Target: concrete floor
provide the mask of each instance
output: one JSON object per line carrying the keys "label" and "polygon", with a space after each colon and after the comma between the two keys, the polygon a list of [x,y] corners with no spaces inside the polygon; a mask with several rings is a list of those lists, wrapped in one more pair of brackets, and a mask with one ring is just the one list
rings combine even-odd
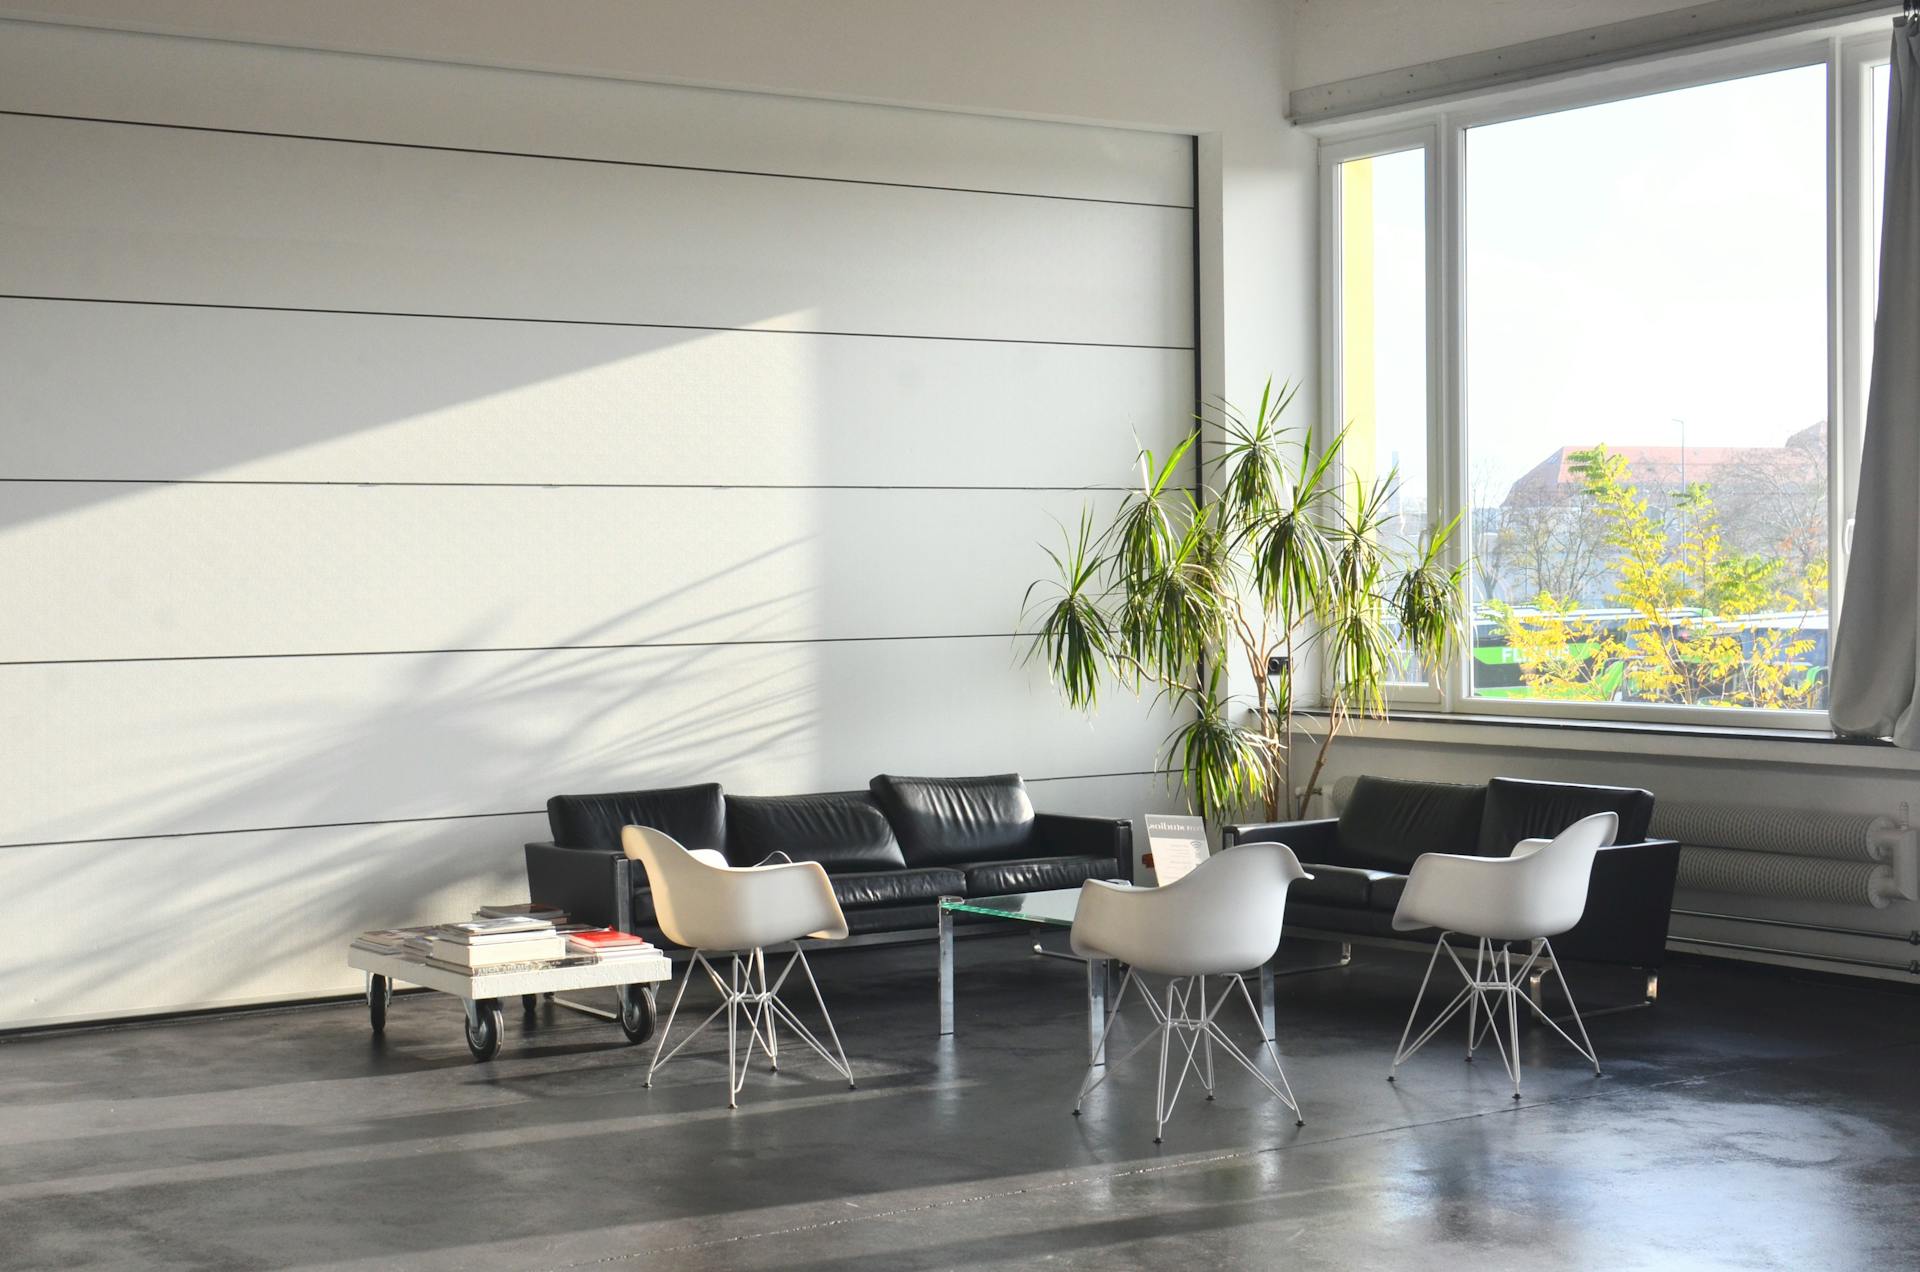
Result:
{"label": "concrete floor", "polygon": [[[458,1005],[441,995],[398,998],[384,1039],[371,1039],[362,1006],[342,1005],[0,1041],[0,1267],[777,1268],[845,1272],[951,1267],[1541,1269],[1920,1268],[1920,996],[1903,988],[1819,981],[1696,961],[1669,967],[1659,1008],[1593,1021],[1604,1079],[1539,1029],[1524,1040],[1528,1093],[1516,1108],[1496,1063],[1464,1064],[1452,1033],[1411,1062],[1395,1086],[1382,1080],[1421,966],[1407,955],[1361,950],[1352,969],[1280,981],[1282,1054],[1309,1121],[1301,1130],[1244,1075],[1224,1072],[1216,1103],[1185,1096],[1162,1146],[1153,1145],[1152,1057],[1143,1053],[1071,1118],[1084,1025],[1079,969],[1028,955],[1017,940],[962,942],[958,1037],[936,1038],[931,947],[844,951],[816,961],[861,1084],[853,1093],[795,1046],[781,1075],[752,1074],[738,1112],[724,1108],[724,1052],[711,1045],[682,1055],[648,1091],[639,1082],[647,1049],[624,1048],[615,1026],[551,1008],[529,1024],[510,1008],[506,1050],[487,1066],[467,1056]],[[1595,968],[1574,980],[1588,1002],[1630,995],[1627,976]]]}

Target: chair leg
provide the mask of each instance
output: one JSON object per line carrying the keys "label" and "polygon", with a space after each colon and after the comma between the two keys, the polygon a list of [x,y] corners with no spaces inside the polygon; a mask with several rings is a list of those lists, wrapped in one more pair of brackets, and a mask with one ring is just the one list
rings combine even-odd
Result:
{"label": "chair leg", "polygon": [[1189,1022],[1196,1019],[1193,1004],[1197,992],[1200,1001],[1199,1016],[1205,1016],[1205,978],[1195,976],[1174,981],[1176,1015],[1173,1028],[1191,1033],[1182,1057],[1182,1065],[1176,1086],[1182,1088],[1186,1076],[1193,1072],[1200,1080],[1210,1101],[1213,1097],[1212,1041],[1204,1031],[1193,1028]]}
{"label": "chair leg", "polygon": [[1596,1077],[1603,1073],[1597,1055],[1557,958],[1554,954],[1550,942],[1543,939],[1540,943],[1549,968],[1559,985],[1579,1034],[1578,1042],[1530,996],[1526,1001],[1536,1016],[1547,1024],[1592,1065]]}
{"label": "chair leg", "polygon": [[1520,993],[1520,984],[1513,977],[1511,944],[1503,947],[1503,955],[1506,984],[1505,988],[1513,1084],[1513,1100],[1521,1100],[1521,1058],[1519,1048],[1518,1021],[1518,1000]]}
{"label": "chair leg", "polygon": [[[1479,996],[1477,993],[1469,1003],[1468,1038],[1466,1060],[1470,1062],[1474,1060],[1474,1055],[1479,1038]],[[1475,981],[1480,980],[1483,975],[1483,967],[1487,946],[1486,940],[1482,939],[1476,948]]]}
{"label": "chair leg", "polygon": [[1409,1042],[1418,1013],[1431,980],[1434,967],[1441,952],[1445,950],[1449,957],[1461,970],[1463,977],[1467,975],[1457,956],[1447,942],[1447,933],[1442,933],[1437,939],[1421,984],[1390,1068],[1388,1082],[1397,1080],[1397,1068],[1425,1045],[1476,993],[1471,976],[1467,977],[1468,986],[1457,994],[1418,1037]]}
{"label": "chair leg", "polygon": [[[769,1060],[770,1071],[779,1072],[778,1048],[775,1017],[771,1011],[762,1011],[762,1016],[766,1029],[766,1036],[763,1043]],[[769,995],[764,949],[755,949],[754,956],[758,977],[759,994],[764,1002]]]}
{"label": "chair leg", "polygon": [[[847,1080],[850,1089],[854,1089],[856,1084],[831,1016],[804,952],[796,940],[788,963],[768,992],[766,1004],[793,1033]],[[810,987],[833,1050],[829,1052],[826,1045],[786,1004],[779,995],[788,977],[796,966],[800,968]]]}
{"label": "chair leg", "polygon": [[[671,1060],[723,1012],[727,1015],[728,1108],[737,1108],[737,1096],[743,1087],[756,1046],[763,1048],[777,1071],[777,1025],[781,1022],[854,1087],[851,1069],[821,991],[797,942],[792,956],[777,978],[769,984],[763,948],[729,954],[729,973],[723,978],[703,952],[696,950],[676,992],[645,1080],[650,1087],[655,1071]],[[666,1044],[695,967],[704,970],[721,996],[721,1002],[696,1026],[669,1049]],[[815,998],[832,1050],[779,998],[786,981],[796,966],[801,968]]]}
{"label": "chair leg", "polygon": [[[1263,1037],[1263,1045],[1273,1065],[1281,1089],[1274,1092],[1296,1115],[1296,1126],[1305,1126],[1303,1114],[1286,1077],[1278,1056],[1273,1039],[1268,1033],[1264,1015],[1255,1004],[1242,976],[1236,975],[1232,978],[1237,984],[1252,1016],[1260,1024]],[[1254,1076],[1261,1077],[1256,1070]],[[1268,1083],[1269,1089],[1273,1089],[1272,1084]]]}
{"label": "chair leg", "polygon": [[[702,951],[695,950],[678,986],[665,1024],[661,1031],[643,1085],[651,1086],[654,1073],[704,1030],[730,1004],[725,996],[725,985],[705,958]],[[693,971],[696,966],[703,968],[723,994],[723,1001],[670,1050],[665,1047]]]}
{"label": "chair leg", "polygon": [[[1202,1031],[1202,1040],[1204,1052],[1204,1072],[1203,1085],[1206,1093],[1205,1097],[1207,1101],[1214,1101],[1215,1079],[1212,1031]],[[1210,1019],[1207,1007],[1205,984],[1205,976],[1196,978],[1199,990],[1199,1012],[1202,1017]]]}
{"label": "chair leg", "polygon": [[1177,982],[1177,978],[1168,980],[1166,1010],[1163,1026],[1160,1032],[1159,1061],[1156,1094],[1156,1132],[1153,1143],[1158,1144],[1162,1142],[1164,1125],[1170,1112],[1166,1099],[1166,1084],[1170,1044],[1173,1032],[1174,987]]}
{"label": "chair leg", "polygon": [[[1522,1066],[1518,1030],[1522,1004],[1547,1024],[1593,1065],[1597,1077],[1600,1064],[1548,940],[1535,940],[1523,961],[1516,965],[1510,942],[1495,950],[1490,939],[1479,937],[1474,967],[1471,972],[1443,936],[1436,944],[1394,1063],[1394,1070],[1423,1046],[1464,1006],[1469,1009],[1468,1059],[1487,1036],[1492,1038],[1513,1088],[1512,1099],[1521,1100]],[[1407,1041],[1442,947],[1459,972],[1466,986],[1417,1037]],[[1538,1004],[1528,990],[1544,957],[1566,996],[1580,1038],[1575,1039]]]}
{"label": "chair leg", "polygon": [[[1072,1111],[1073,1116],[1080,1117],[1085,1098],[1114,1070],[1118,1062],[1102,1065],[1097,1058],[1104,1053],[1114,1023],[1117,1019],[1128,988],[1134,981],[1135,974],[1133,968],[1129,966],[1113,999],[1113,1003],[1107,1014],[1099,1040],[1091,1050],[1088,1067]],[[1134,1054],[1157,1034],[1161,1026],[1156,1024],[1155,1029],[1133,1047],[1122,1060]]]}
{"label": "chair leg", "polygon": [[727,1008],[728,1039],[728,1108],[737,1108],[737,1096],[744,1078],[736,1082],[736,1062],[737,1028],[741,999],[739,958],[736,953],[730,960]]}
{"label": "chair leg", "polygon": [[[1134,1043],[1125,1054],[1100,1066],[1089,1062],[1073,1112],[1077,1117],[1088,1095],[1143,1048],[1157,1042],[1159,1055],[1156,1077],[1155,1143],[1164,1143],[1164,1131],[1190,1073],[1210,1090],[1215,1082],[1212,1054],[1216,1047],[1248,1072],[1296,1116],[1296,1125],[1305,1125],[1271,1039],[1266,1037],[1262,1016],[1242,975],[1228,978],[1234,983],[1208,999],[1202,977],[1171,977],[1162,996],[1151,992],[1129,967],[1107,1016],[1099,1045],[1105,1047],[1129,986],[1136,986],[1155,1022],[1153,1029]],[[1235,986],[1261,1034],[1278,1079],[1278,1086],[1219,1026],[1218,1017],[1229,1001]]]}

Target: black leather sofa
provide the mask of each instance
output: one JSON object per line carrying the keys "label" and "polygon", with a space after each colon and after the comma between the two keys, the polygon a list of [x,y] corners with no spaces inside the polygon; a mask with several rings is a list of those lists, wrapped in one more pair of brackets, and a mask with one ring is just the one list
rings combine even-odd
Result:
{"label": "black leather sofa", "polygon": [[1131,820],[1037,813],[1018,774],[959,778],[874,777],[867,791],[774,796],[730,796],[717,784],[600,794],[554,796],[547,805],[552,841],[526,844],[525,856],[531,899],[562,908],[579,921],[610,925],[660,941],[643,869],[621,852],[620,829],[630,823],[662,830],[690,849],[718,849],[733,865],[754,865],[776,851],[824,866],[854,935],[934,929],[940,896],[986,896],[1076,886],[1090,878],[1130,878],[1133,851]]}
{"label": "black leather sofa", "polygon": [[1559,958],[1657,969],[1664,961],[1679,854],[1677,841],[1647,839],[1654,802],[1651,792],[1639,789],[1495,778],[1486,786],[1359,777],[1337,818],[1223,827],[1223,845],[1281,841],[1292,848],[1314,879],[1295,882],[1289,894],[1285,927],[1289,935],[1431,944],[1433,932],[1395,932],[1391,921],[1413,863],[1423,852],[1505,857],[1521,839],[1551,837],[1586,815],[1611,810],[1621,818],[1615,845],[1596,857],[1585,915],[1576,927],[1553,941]]}

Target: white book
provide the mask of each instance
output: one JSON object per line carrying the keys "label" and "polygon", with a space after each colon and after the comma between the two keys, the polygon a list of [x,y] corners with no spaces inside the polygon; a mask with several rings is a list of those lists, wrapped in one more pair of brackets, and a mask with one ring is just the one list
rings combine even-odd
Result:
{"label": "white book", "polygon": [[493,943],[477,946],[441,937],[434,940],[430,956],[434,961],[469,968],[480,968],[507,963],[563,958],[569,953],[566,940],[551,934],[536,934],[518,941]]}
{"label": "white book", "polygon": [[546,920],[556,923],[564,923],[568,917],[566,913],[554,907],[542,904],[529,902],[481,906],[475,913],[475,920],[510,918],[528,918]]}

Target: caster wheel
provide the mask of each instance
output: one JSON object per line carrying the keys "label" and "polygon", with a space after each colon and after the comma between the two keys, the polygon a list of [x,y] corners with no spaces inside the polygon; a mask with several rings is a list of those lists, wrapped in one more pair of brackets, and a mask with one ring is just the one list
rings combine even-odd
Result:
{"label": "caster wheel", "polygon": [[655,1032],[657,1015],[653,994],[649,991],[630,988],[622,991],[620,1025],[629,1044],[636,1045],[647,1040]]}
{"label": "caster wheel", "polygon": [[525,1014],[530,1017],[537,1014],[539,1003],[539,996],[535,994],[523,994],[522,999],[522,1007]]}
{"label": "caster wheel", "polygon": [[1304,1127],[1305,1123],[1303,1119],[1297,1119],[1295,1124],[1297,1128]]}
{"label": "caster wheel", "polygon": [[1081,1117],[1081,1110],[1076,1108],[1077,1109],[1072,1110],[1072,1116],[1076,1118]]}
{"label": "caster wheel", "polygon": [[377,1036],[383,1034],[392,993],[392,982],[385,976],[373,975],[369,977],[366,994],[372,1033]]}
{"label": "caster wheel", "polygon": [[498,1000],[485,1000],[478,1004],[476,1009],[477,1023],[475,1017],[470,1017],[466,1029],[466,1042],[476,1061],[484,1062],[492,1059],[499,1051],[504,1027],[503,1014]]}

